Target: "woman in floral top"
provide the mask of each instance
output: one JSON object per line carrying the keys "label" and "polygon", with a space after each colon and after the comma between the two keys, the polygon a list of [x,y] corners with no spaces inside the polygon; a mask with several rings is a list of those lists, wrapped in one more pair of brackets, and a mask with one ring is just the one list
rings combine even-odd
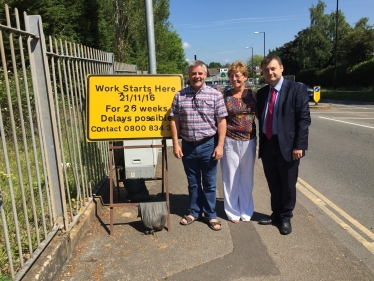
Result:
{"label": "woman in floral top", "polygon": [[224,99],[228,113],[227,120],[227,129],[225,141],[223,158],[220,160],[222,173],[224,192],[224,208],[228,219],[235,223],[239,222],[240,218],[243,221],[250,221],[254,211],[254,206],[252,194],[254,181],[253,177],[254,173],[254,166],[256,151],[256,128],[255,119],[257,111],[256,100],[256,93],[250,89],[246,89],[245,85],[248,78],[248,69],[244,62],[240,61],[236,61],[230,67],[228,71],[230,82],[233,88],[224,92]]}

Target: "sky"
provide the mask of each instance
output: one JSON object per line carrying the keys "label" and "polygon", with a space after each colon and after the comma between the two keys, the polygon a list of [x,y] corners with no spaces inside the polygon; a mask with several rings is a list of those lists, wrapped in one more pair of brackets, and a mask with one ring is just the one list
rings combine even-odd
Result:
{"label": "sky", "polygon": [[[218,62],[222,64],[232,63],[238,60],[248,61],[252,54],[253,47],[253,55],[264,55],[264,38],[265,40],[265,55],[270,50],[280,47],[294,39],[298,32],[310,26],[310,17],[309,8],[318,4],[318,0],[225,0],[170,0],[170,12],[169,21],[182,40],[186,58],[189,62],[195,59],[201,60],[208,64],[212,62]],[[344,15],[348,23],[352,26],[363,17],[369,18],[369,24],[374,25],[374,0],[323,0],[326,5],[325,14],[329,14],[336,11],[337,2],[339,9]],[[265,33],[255,34],[256,31]]]}

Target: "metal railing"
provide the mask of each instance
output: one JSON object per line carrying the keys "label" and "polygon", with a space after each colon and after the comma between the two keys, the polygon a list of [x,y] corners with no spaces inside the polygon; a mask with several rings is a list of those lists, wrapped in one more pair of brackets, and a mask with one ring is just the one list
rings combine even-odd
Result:
{"label": "metal railing", "polygon": [[92,195],[106,179],[108,174],[108,142],[93,143],[86,142],[85,129],[86,125],[85,102],[87,92],[86,77],[89,74],[137,73],[136,66],[122,63],[115,63],[113,54],[49,37],[44,38],[41,17],[23,13],[23,28],[16,8],[12,19],[7,5],[5,5],[6,23],[0,23],[0,52],[1,56],[0,77],[0,132],[1,136],[0,155],[0,239],[0,276],[8,276],[15,280],[19,280],[59,230],[70,231],[79,217],[92,201]]}

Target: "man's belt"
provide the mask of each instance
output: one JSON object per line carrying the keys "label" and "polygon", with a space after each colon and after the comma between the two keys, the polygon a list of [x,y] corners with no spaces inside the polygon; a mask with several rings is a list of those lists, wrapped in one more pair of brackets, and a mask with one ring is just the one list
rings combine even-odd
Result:
{"label": "man's belt", "polygon": [[204,138],[200,140],[193,141],[189,141],[183,140],[189,143],[191,143],[195,145],[199,145],[203,144],[207,142],[215,136],[210,136],[205,138]]}

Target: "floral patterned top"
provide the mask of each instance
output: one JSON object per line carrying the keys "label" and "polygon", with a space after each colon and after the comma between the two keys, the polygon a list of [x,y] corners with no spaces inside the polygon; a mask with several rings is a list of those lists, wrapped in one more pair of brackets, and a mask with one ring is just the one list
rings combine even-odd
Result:
{"label": "floral patterned top", "polygon": [[230,90],[229,90],[224,93],[224,98],[228,114],[227,119],[227,129],[226,136],[238,140],[248,140],[256,138],[256,131],[255,116],[257,112],[257,103],[254,97],[251,89],[247,89],[249,93],[243,98],[234,98]]}

